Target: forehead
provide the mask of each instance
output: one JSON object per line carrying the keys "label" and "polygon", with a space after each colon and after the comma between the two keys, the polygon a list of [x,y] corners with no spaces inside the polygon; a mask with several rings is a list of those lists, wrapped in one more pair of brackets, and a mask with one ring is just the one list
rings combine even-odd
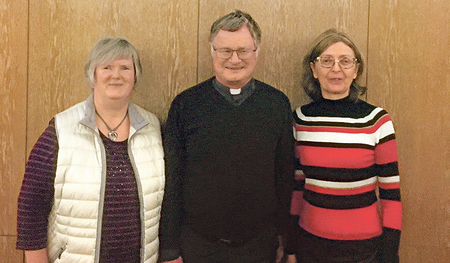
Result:
{"label": "forehead", "polygon": [[355,55],[354,52],[351,47],[346,44],[343,42],[338,42],[331,45],[326,49],[323,51],[321,55],[333,55],[337,56],[344,55],[354,56]]}
{"label": "forehead", "polygon": [[248,27],[244,25],[236,31],[228,31],[221,29],[214,38],[213,43],[214,46],[222,48],[222,47],[233,48],[232,49],[245,47],[252,48],[254,47],[254,41]]}
{"label": "forehead", "polygon": [[132,57],[118,57],[120,58],[115,58],[109,59],[102,61],[97,65],[101,66],[99,65],[112,64],[133,64],[134,62]]}

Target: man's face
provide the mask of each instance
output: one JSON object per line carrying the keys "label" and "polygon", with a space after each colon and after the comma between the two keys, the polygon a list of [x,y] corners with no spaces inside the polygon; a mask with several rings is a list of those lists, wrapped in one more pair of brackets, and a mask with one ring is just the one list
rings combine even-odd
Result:
{"label": "man's face", "polygon": [[[237,52],[232,52],[231,56],[227,59],[219,58],[216,51],[213,51],[213,66],[216,78],[222,84],[230,88],[238,89],[245,85],[252,77],[257,63],[258,50],[254,51],[249,58],[243,59],[239,58]],[[256,50],[255,44],[248,27],[244,25],[238,30],[233,32],[224,30],[220,30],[211,43],[215,50],[223,49],[240,50]]]}

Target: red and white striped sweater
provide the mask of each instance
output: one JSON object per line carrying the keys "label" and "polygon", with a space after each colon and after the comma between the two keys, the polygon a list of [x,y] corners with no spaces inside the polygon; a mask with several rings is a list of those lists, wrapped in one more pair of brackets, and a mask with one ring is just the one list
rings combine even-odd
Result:
{"label": "red and white striped sweater", "polygon": [[381,251],[388,253],[397,253],[402,222],[402,205],[400,199],[400,180],[398,170],[396,142],[393,124],[387,112],[383,109],[369,104],[361,100],[356,103],[346,98],[338,101],[324,100],[308,104],[294,111],[294,130],[296,142],[296,154],[299,161],[296,173],[297,186],[293,194],[291,214],[299,216],[298,225],[309,233],[328,240],[353,241],[370,239],[382,235]]}

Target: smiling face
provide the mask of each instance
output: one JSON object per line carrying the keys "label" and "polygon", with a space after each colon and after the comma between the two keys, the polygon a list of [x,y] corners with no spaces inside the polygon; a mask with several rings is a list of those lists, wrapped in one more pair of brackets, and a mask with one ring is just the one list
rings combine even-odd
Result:
{"label": "smiling face", "polygon": [[[243,86],[252,78],[257,62],[257,55],[258,51],[255,51],[249,59],[241,60],[235,51],[230,58],[226,59],[219,58],[213,51],[213,66],[216,78],[222,84],[230,88],[237,89]],[[217,49],[223,49],[223,48],[235,50],[242,49],[249,49],[254,50],[256,47],[250,32],[247,26],[242,26],[241,28],[233,32],[224,30],[220,30],[215,37],[211,44]]]}
{"label": "smiling face", "polygon": [[98,99],[124,100],[128,100],[135,83],[135,72],[134,68],[133,59],[131,58],[127,58],[117,59],[113,61],[108,63],[104,63],[96,67],[95,70],[94,97]]}
{"label": "smiling face", "polygon": [[[315,78],[319,81],[323,98],[332,100],[336,100],[344,98],[349,95],[351,83],[357,78],[358,64],[353,65],[351,68],[345,69],[341,68],[337,62],[330,68],[323,68],[317,60],[315,63],[311,62],[310,66],[313,72]],[[349,46],[342,42],[338,42],[331,45],[319,55],[322,57],[327,56],[333,57],[336,61],[344,57],[349,57],[354,58],[355,56],[354,51]]]}

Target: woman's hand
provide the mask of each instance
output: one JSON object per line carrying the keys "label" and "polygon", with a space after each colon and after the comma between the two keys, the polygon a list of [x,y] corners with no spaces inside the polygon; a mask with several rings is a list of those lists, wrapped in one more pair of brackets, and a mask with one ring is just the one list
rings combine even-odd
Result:
{"label": "woman's hand", "polygon": [[47,252],[45,247],[44,249],[36,250],[29,250],[25,251],[25,257],[26,263],[48,263]]}
{"label": "woman's hand", "polygon": [[181,256],[175,260],[170,261],[166,261],[163,263],[183,263],[182,257]]}
{"label": "woman's hand", "polygon": [[290,263],[297,263],[297,261],[295,255],[287,255],[287,261],[285,262]]}

